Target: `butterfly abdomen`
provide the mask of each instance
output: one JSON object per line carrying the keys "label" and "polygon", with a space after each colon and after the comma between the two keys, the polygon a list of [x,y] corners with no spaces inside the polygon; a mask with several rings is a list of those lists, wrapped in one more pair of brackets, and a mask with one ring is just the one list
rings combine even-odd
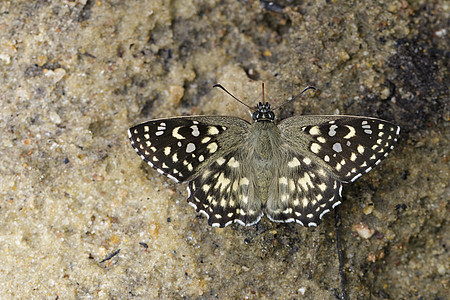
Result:
{"label": "butterfly abdomen", "polygon": [[265,205],[268,199],[270,184],[276,174],[277,162],[279,162],[282,155],[281,150],[281,137],[278,127],[272,122],[266,121],[254,122],[249,131],[248,150],[249,148],[247,161],[250,162],[249,166],[252,170],[251,174],[253,175],[255,188],[255,196]]}

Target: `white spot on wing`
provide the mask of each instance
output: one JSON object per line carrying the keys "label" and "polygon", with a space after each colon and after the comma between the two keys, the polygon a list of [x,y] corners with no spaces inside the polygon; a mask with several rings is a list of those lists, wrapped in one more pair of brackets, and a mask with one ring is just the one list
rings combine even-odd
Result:
{"label": "white spot on wing", "polygon": [[336,130],[338,127],[337,125],[334,125],[330,126],[328,134],[332,137],[336,135]]}
{"label": "white spot on wing", "polygon": [[310,128],[309,133],[309,134],[314,135],[319,135],[321,134],[320,129],[318,126],[314,126]]}
{"label": "white spot on wing", "polygon": [[206,211],[202,210],[199,210],[199,213],[204,214],[202,215],[206,216],[207,219],[209,219],[209,215]]}
{"label": "white spot on wing", "polygon": [[342,145],[339,143],[335,143],[332,148],[334,151],[340,153],[338,152],[342,152]]}
{"label": "white spot on wing", "polygon": [[174,128],[172,132],[172,136],[175,138],[180,140],[181,139],[185,139],[185,137],[178,133],[178,132],[181,127],[181,126]]}
{"label": "white spot on wing", "polygon": [[191,143],[188,143],[186,147],[186,151],[187,153],[191,153],[196,150],[195,144]]}
{"label": "white spot on wing", "polygon": [[180,181],[177,179],[173,176],[169,174],[167,174],[167,177],[173,180],[178,183]]}
{"label": "white spot on wing", "polygon": [[332,205],[333,210],[336,206],[337,206],[341,204],[341,201],[338,201]]}
{"label": "white spot on wing", "polygon": [[239,167],[239,162],[236,160],[234,159],[236,158],[232,157],[227,164],[229,166],[233,168],[235,168]]}
{"label": "white spot on wing", "polygon": [[279,180],[279,184],[288,185],[288,182],[286,177],[280,177]]}
{"label": "white spot on wing", "polygon": [[291,168],[296,168],[294,167],[300,166],[300,161],[295,157],[290,161],[288,162],[288,166]]}
{"label": "white spot on wing", "polygon": [[349,181],[353,182],[357,179],[363,175],[360,173],[358,174]]}
{"label": "white spot on wing", "polygon": [[319,219],[323,219],[321,218],[327,213],[331,211],[328,209],[325,210],[320,214]]}
{"label": "white spot on wing", "polygon": [[210,153],[215,153],[217,151],[218,147],[217,143],[213,142],[211,143],[207,146],[207,150],[208,149]]}
{"label": "white spot on wing", "polygon": [[213,135],[215,135],[219,133],[219,129],[218,131],[217,127],[213,126],[209,126],[208,129],[208,134]]}
{"label": "white spot on wing", "polygon": [[244,225],[248,226],[251,226],[257,224],[260,220],[263,215],[263,213],[261,213],[257,218],[255,221],[256,222],[249,223]]}
{"label": "white spot on wing", "polygon": [[247,226],[246,225],[243,221],[239,219],[236,219],[233,221],[243,226]]}
{"label": "white spot on wing", "polygon": [[326,139],[324,137],[320,136],[318,138],[317,136],[317,141],[318,141],[323,144],[326,143]]}
{"label": "white spot on wing", "polygon": [[320,145],[316,143],[312,143],[310,147],[310,149],[312,152],[317,154],[320,151],[321,147]]}
{"label": "white spot on wing", "polygon": [[197,125],[194,125],[190,127],[192,130],[192,134],[194,137],[198,137],[200,134],[199,130]]}
{"label": "white spot on wing", "polygon": [[211,137],[204,137],[201,141],[201,143],[206,143],[210,141],[211,139]]}
{"label": "white spot on wing", "polygon": [[345,136],[344,135],[344,139],[349,139],[355,136],[356,135],[356,131],[355,130],[352,126],[347,125],[345,126],[349,129],[349,133]]}
{"label": "white spot on wing", "polygon": [[357,149],[358,153],[362,155],[364,152],[364,147],[362,145],[358,145]]}

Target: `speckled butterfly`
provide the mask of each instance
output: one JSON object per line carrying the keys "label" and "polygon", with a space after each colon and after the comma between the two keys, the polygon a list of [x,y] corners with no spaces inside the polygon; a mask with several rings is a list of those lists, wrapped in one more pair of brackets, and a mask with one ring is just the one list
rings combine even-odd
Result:
{"label": "speckled butterfly", "polygon": [[[188,182],[188,202],[207,217],[210,225],[222,228],[234,222],[248,226],[256,224],[264,214],[273,222],[296,222],[304,226],[317,226],[324,215],[341,203],[342,183],[352,182],[369,171],[389,154],[399,136],[400,127],[380,119],[356,116],[314,115],[303,115],[287,118],[276,124],[274,111],[264,99],[264,86],[263,99],[252,112],[253,124],[237,117],[223,116],[189,116],[153,120],[131,127],[128,132],[132,145],[141,158],[160,173],[178,182]],[[220,85],[214,85],[220,88],[242,103]],[[308,87],[289,102],[312,87]]]}

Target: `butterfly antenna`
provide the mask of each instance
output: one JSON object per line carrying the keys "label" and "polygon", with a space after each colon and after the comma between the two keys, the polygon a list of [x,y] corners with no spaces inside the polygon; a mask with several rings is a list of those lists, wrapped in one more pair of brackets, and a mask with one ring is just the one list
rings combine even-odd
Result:
{"label": "butterfly antenna", "polygon": [[223,85],[218,84],[214,84],[213,87],[216,87],[222,89],[224,91],[234,99],[248,108],[253,111],[255,111],[255,109],[251,107],[233,95],[222,86]]}
{"label": "butterfly antenna", "polygon": [[274,108],[273,107],[273,111],[282,107],[295,100],[301,95],[308,90],[312,89],[315,90],[316,90],[316,88],[311,86],[309,86],[304,89],[304,90],[294,97],[288,100],[282,104]]}
{"label": "butterfly antenna", "polygon": [[264,86],[264,82],[262,82],[262,103],[265,104],[265,97]]}

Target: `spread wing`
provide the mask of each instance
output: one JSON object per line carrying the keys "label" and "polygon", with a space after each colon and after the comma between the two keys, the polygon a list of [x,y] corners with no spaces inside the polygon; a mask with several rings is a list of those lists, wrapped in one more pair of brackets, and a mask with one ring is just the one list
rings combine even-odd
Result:
{"label": "spread wing", "polygon": [[278,125],[282,140],[282,161],[276,171],[265,210],[267,215],[271,220],[281,222],[296,222],[306,226],[317,226],[322,216],[341,203],[342,182],[352,182],[363,174],[368,172],[384,158],[392,149],[399,136],[400,127],[383,120],[373,118],[346,116],[296,116],[283,121]]}
{"label": "spread wing", "polygon": [[153,120],[130,128],[129,135],[132,145],[141,158],[160,173],[178,182],[189,182],[188,189],[189,194],[188,201],[197,211],[203,213],[208,219],[209,224],[214,226],[223,227],[233,222],[237,222],[243,225],[251,225],[259,221],[262,215],[261,201],[255,201],[255,195],[251,168],[244,158],[245,150],[241,147],[248,137],[248,131],[249,123],[241,119],[233,117],[214,117],[199,116],[195,117],[183,117]]}
{"label": "spread wing", "polygon": [[143,160],[160,173],[178,182],[190,181],[207,168],[219,157],[228,152],[233,151],[245,137],[250,123],[236,117],[208,116],[195,116],[193,117],[180,117],[154,120],[140,124],[129,129],[128,133],[133,147]]}

